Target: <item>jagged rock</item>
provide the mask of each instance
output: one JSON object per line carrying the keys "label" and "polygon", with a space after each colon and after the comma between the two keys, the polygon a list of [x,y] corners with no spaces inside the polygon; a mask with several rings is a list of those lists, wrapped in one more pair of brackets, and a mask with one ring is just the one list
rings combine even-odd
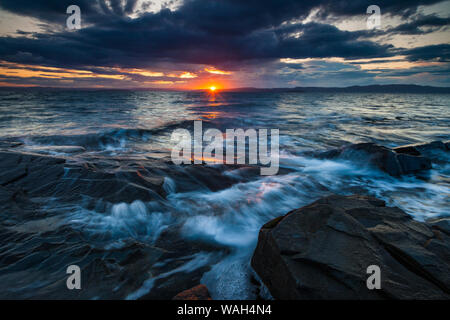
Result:
{"label": "jagged rock", "polygon": [[[416,221],[398,208],[385,206],[384,202],[375,198],[357,195],[351,196],[334,196],[323,198],[305,207],[292,211],[265,224],[260,230],[258,242],[252,260],[252,266],[275,298],[282,299],[450,299],[450,236],[444,232],[437,232],[431,224]],[[366,283],[368,277],[367,268],[372,265],[381,267],[381,289],[368,290]]]}
{"label": "jagged rock", "polygon": [[181,292],[174,297],[173,300],[212,300],[212,299],[206,286],[202,284],[199,285],[192,288]]}
{"label": "jagged rock", "polygon": [[419,155],[414,155],[395,152],[389,148],[372,143],[361,143],[357,144],[353,144],[339,149],[332,150],[319,154],[318,157],[323,159],[338,158],[351,160],[372,165],[393,176],[401,176],[399,175],[414,173],[431,168],[431,162],[429,159]]}
{"label": "jagged rock", "polygon": [[65,159],[52,156],[14,151],[0,151],[0,185],[16,190],[21,190],[31,196],[42,197],[51,197],[55,196],[63,200],[69,200],[83,195],[113,203],[124,202],[132,202],[136,200],[148,201],[165,195],[163,188],[163,177],[150,174],[142,167],[124,168],[98,168],[94,166],[85,165],[67,164]]}
{"label": "jagged rock", "polygon": [[392,149],[397,153],[410,155],[417,156],[425,156],[430,158],[434,158],[440,153],[450,151],[450,145],[441,141],[435,141],[428,143],[414,144],[396,147]]}

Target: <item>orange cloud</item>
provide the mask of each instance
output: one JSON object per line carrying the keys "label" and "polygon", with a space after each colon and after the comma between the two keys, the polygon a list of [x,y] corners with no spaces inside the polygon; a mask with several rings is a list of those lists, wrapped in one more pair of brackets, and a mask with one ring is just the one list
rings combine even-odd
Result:
{"label": "orange cloud", "polygon": [[180,75],[180,78],[196,78],[197,76],[196,74],[188,72],[184,72],[184,73]]}
{"label": "orange cloud", "polygon": [[173,81],[160,80],[156,81],[147,81],[143,83],[150,84],[158,84],[160,85],[165,84],[174,84],[174,82]]}
{"label": "orange cloud", "polygon": [[224,75],[230,75],[234,72],[220,70],[213,68],[205,68],[204,70],[209,73],[213,74]]}
{"label": "orange cloud", "polygon": [[62,69],[59,73],[58,71],[52,72],[44,72],[35,70],[19,69],[15,69],[0,67],[0,75],[12,77],[28,78],[35,77],[50,79],[73,78],[96,78],[117,79],[122,80],[126,78],[124,75],[114,75],[96,74],[92,72],[66,72]]}
{"label": "orange cloud", "polygon": [[184,81],[177,81],[161,80],[158,80],[154,81],[147,81],[143,83],[148,84],[153,84],[162,85],[166,85],[181,84],[186,82]]}
{"label": "orange cloud", "polygon": [[61,68],[18,64],[7,62],[0,62],[5,66],[0,66],[0,75],[10,77],[29,78],[33,77],[51,79],[74,78],[98,78],[115,79],[122,80],[127,77],[124,75],[110,75],[95,73],[91,71]]}
{"label": "orange cloud", "polygon": [[126,69],[114,68],[119,70],[116,71],[124,72],[125,73],[136,74],[148,77],[163,77],[164,75],[165,74],[161,72],[157,72],[141,69],[135,69],[137,68],[131,69]]}
{"label": "orange cloud", "polygon": [[197,75],[194,73],[188,72],[184,72],[180,74],[178,74],[172,73],[167,75],[168,77],[175,78],[188,79],[197,78]]}

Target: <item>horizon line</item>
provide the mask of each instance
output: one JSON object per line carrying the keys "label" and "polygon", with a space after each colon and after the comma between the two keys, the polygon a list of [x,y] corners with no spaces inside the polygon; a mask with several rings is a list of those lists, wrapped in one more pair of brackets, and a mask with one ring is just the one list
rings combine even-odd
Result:
{"label": "horizon line", "polygon": [[[242,90],[255,90],[259,91],[268,90],[284,90],[307,89],[343,89],[356,88],[379,87],[417,87],[439,89],[450,89],[450,86],[437,86],[413,84],[370,84],[366,85],[353,85],[340,87],[334,86],[306,86],[284,87],[238,87],[218,89],[219,92]],[[185,88],[163,88],[151,87],[147,88],[137,87],[67,87],[47,86],[31,85],[17,86],[11,85],[13,86],[0,86],[0,90],[3,89],[47,89],[70,90],[131,90],[154,91],[191,92],[200,91],[208,91],[208,88],[189,89]]]}

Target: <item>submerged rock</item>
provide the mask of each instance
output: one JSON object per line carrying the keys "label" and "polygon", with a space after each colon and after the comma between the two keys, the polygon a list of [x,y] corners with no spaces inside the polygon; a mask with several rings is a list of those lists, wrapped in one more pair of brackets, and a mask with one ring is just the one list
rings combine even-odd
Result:
{"label": "submerged rock", "polygon": [[181,292],[174,297],[173,300],[212,300],[212,299],[206,286],[202,284],[199,285],[192,288]]}
{"label": "submerged rock", "polygon": [[[351,196],[339,196],[335,195],[323,198],[305,207],[292,211],[265,224],[260,230],[258,242],[252,260],[251,265],[276,299],[450,299],[450,237],[448,233],[448,220],[429,223],[417,222],[399,208],[385,206],[385,202],[375,198],[357,195]],[[369,276],[367,268],[373,265],[379,266],[381,271],[381,289],[368,289],[366,282]]]}
{"label": "submerged rock", "polygon": [[406,174],[414,173],[431,168],[431,160],[420,155],[404,153],[399,153],[389,148],[372,143],[360,143],[358,144],[354,144],[338,149],[332,150],[319,154],[318,157],[324,159],[338,158],[361,162],[374,166],[392,176],[398,176]]}
{"label": "submerged rock", "polygon": [[450,151],[450,147],[449,142],[445,143],[441,141],[434,141],[429,143],[413,144],[402,146],[396,147],[392,149],[397,153],[410,155],[417,156],[426,156],[430,158],[434,158],[437,153]]}

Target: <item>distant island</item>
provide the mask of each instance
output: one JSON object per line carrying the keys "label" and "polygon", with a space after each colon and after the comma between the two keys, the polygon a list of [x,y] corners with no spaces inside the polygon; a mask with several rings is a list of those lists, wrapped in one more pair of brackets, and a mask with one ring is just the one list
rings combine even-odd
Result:
{"label": "distant island", "polygon": [[227,89],[221,90],[227,92],[298,92],[309,93],[313,92],[328,93],[418,93],[422,94],[427,93],[441,93],[450,94],[450,87],[439,87],[415,85],[410,85],[396,84],[394,85],[374,85],[360,86],[338,87],[305,87],[283,88],[254,88],[250,87],[242,88]]}

